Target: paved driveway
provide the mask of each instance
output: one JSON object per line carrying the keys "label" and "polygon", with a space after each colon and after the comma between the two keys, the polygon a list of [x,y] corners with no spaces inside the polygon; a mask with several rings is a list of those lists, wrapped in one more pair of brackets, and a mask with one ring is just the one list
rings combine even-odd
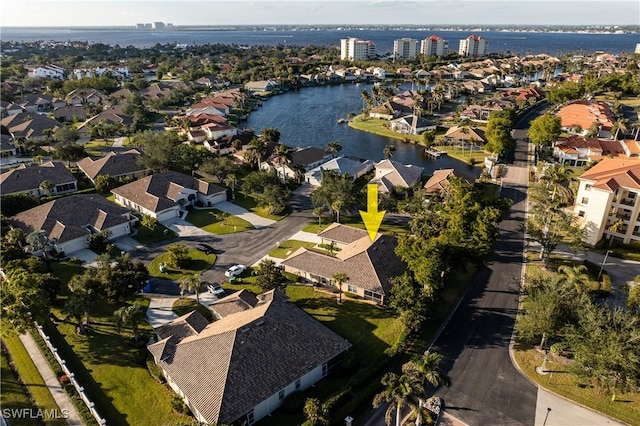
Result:
{"label": "paved driveway", "polygon": [[255,214],[250,212],[242,207],[227,201],[219,202],[213,207],[218,209],[229,214],[233,215],[245,220],[250,223],[256,228],[260,228],[267,227],[276,222],[270,219],[264,218]]}
{"label": "paved driveway", "polygon": [[96,253],[91,250],[87,249],[83,249],[72,253],[68,256],[73,257],[80,259],[83,263],[83,266],[88,267],[97,267],[97,263],[96,260],[98,256]]}
{"label": "paved driveway", "polygon": [[213,235],[211,233],[207,232],[185,220],[181,218],[174,218],[169,221],[161,223],[166,227],[170,229],[181,237],[190,237],[209,236]]}

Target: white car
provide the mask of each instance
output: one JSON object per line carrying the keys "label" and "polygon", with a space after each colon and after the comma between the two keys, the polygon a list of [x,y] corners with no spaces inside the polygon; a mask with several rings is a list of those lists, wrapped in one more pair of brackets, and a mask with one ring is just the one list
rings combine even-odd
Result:
{"label": "white car", "polygon": [[208,292],[217,296],[222,295],[226,292],[224,290],[220,285],[216,284],[212,284],[207,286]]}
{"label": "white car", "polygon": [[230,278],[232,277],[241,275],[247,268],[245,265],[237,264],[239,265],[235,265],[230,268],[225,272],[225,276]]}

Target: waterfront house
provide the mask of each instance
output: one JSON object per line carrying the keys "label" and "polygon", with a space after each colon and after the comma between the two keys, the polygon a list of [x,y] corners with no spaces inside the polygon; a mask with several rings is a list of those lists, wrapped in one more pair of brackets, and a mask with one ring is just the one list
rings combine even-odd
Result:
{"label": "waterfront house", "polygon": [[436,129],[437,125],[434,123],[424,118],[417,115],[408,115],[395,119],[390,122],[390,129],[402,134],[418,135],[425,131]]}
{"label": "waterfront house", "polygon": [[279,83],[273,80],[263,80],[261,81],[250,81],[245,84],[245,89],[251,92],[272,92],[279,89]]}
{"label": "waterfront house", "polygon": [[50,241],[55,241],[55,250],[69,254],[88,247],[87,239],[89,235],[104,231],[110,232],[109,239],[114,239],[118,237],[130,234],[133,224],[138,220],[128,210],[112,203],[97,194],[79,194],[57,199],[33,208],[8,218],[9,225],[21,229],[27,234],[40,230],[44,231]]}
{"label": "waterfront house", "polygon": [[[305,172],[310,170],[328,161],[332,158],[330,153],[315,147],[298,148],[291,152],[291,159],[290,163],[284,166],[284,171],[286,178],[296,178],[297,174],[295,169],[299,168],[304,169]],[[282,165],[278,163],[275,157],[271,156],[267,161],[262,162],[261,167],[265,171],[275,170],[280,178],[282,178],[283,169]]]}
{"label": "waterfront house", "polygon": [[386,304],[391,291],[391,279],[406,270],[406,266],[397,256],[394,251],[397,244],[397,239],[391,236],[378,234],[372,242],[366,230],[334,223],[319,234],[324,244],[335,244],[338,250],[335,256],[301,248],[296,251],[281,263],[285,271],[299,276],[309,281],[326,285],[338,285],[332,281],[335,273],[346,273],[349,278],[342,286],[341,290],[356,294],[361,297],[379,304]]}
{"label": "waterfront house", "polygon": [[447,187],[449,183],[451,178],[455,176],[462,179],[466,179],[454,169],[441,169],[434,171],[432,176],[428,179],[423,188],[427,194],[440,196]]}
{"label": "waterfront house", "polygon": [[406,165],[387,159],[378,162],[375,166],[375,177],[368,183],[378,185],[378,189],[379,193],[390,193],[394,187],[410,188],[421,181],[422,175],[424,168],[413,165]]}
{"label": "waterfront house", "polygon": [[[0,188],[3,195],[14,193],[28,193],[34,195],[37,199],[42,196],[62,194],[77,191],[77,180],[71,172],[61,162],[48,162],[41,165],[28,166],[24,164],[0,174]],[[46,190],[40,187],[43,181],[50,181],[53,185],[52,190]]]}
{"label": "waterfront house", "polygon": [[161,340],[147,347],[156,363],[161,369],[169,385],[183,400],[198,422],[209,424],[253,424],[280,407],[291,393],[307,389],[326,376],[339,355],[348,350],[351,344],[290,302],[284,294],[274,290],[255,296],[243,290],[218,301],[210,306],[219,319],[210,324],[196,311],[174,320],[156,330]]}
{"label": "waterfront house", "polygon": [[217,185],[180,173],[171,171],[151,175],[114,189],[111,191],[115,196],[116,203],[146,215],[156,218],[160,222],[171,220],[177,217],[184,217],[187,206],[199,202],[206,206],[212,206],[221,201],[226,201],[226,189]]}
{"label": "waterfront house", "polygon": [[485,135],[483,130],[478,128],[466,126],[451,126],[447,131],[444,136],[444,141],[447,143],[469,143],[475,145],[482,145],[486,143]]}
{"label": "waterfront house", "polygon": [[313,186],[320,186],[322,182],[323,173],[327,171],[333,171],[341,175],[347,174],[354,180],[373,170],[374,166],[373,162],[369,160],[360,161],[345,157],[339,157],[330,160],[310,170],[305,173],[305,181]]}

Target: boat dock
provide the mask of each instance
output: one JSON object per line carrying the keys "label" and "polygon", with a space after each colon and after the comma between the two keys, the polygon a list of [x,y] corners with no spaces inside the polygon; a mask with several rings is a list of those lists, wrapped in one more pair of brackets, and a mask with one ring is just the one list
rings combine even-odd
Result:
{"label": "boat dock", "polygon": [[431,148],[432,149],[426,148],[425,150],[425,154],[436,159],[443,155],[446,155],[446,152]]}

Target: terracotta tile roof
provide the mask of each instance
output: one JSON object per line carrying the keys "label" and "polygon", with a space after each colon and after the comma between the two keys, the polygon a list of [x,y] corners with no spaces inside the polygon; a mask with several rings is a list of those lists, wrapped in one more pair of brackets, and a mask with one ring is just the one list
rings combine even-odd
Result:
{"label": "terracotta tile roof", "polygon": [[214,184],[208,183],[199,179],[188,176],[184,174],[172,171],[155,174],[140,179],[112,190],[113,193],[131,201],[153,212],[159,212],[178,205],[174,200],[182,188],[186,188],[195,190],[205,195],[212,195],[217,193],[226,191],[226,189]]}
{"label": "terracotta tile roof", "polygon": [[178,342],[172,342],[170,337],[147,347],[154,357],[192,404],[209,423],[231,423],[239,419],[255,406],[304,375],[348,349],[351,344],[292,304],[287,302],[286,296],[273,290],[257,297],[256,307],[232,314],[210,324],[197,334],[186,337]]}
{"label": "terracotta tile roof", "polygon": [[73,174],[61,162],[48,162],[38,166],[28,166],[23,165],[0,174],[0,190],[2,194],[6,194],[29,191],[38,189],[41,183],[46,180],[50,181],[55,185],[59,185],[76,182],[78,181]]}
{"label": "terracotta tile roof", "polygon": [[340,224],[334,222],[324,230],[318,234],[319,237],[344,244],[350,244],[368,235],[366,230],[361,229]]}
{"label": "terracotta tile roof", "polygon": [[78,166],[91,180],[95,179],[97,175],[107,175],[115,177],[131,174],[148,170],[147,168],[139,163],[140,154],[135,148],[121,153],[111,152],[102,157],[95,159],[87,157],[78,162]]}
{"label": "terracotta tile roof", "polygon": [[585,180],[594,181],[593,187],[609,191],[614,191],[619,187],[623,187],[636,190],[640,190],[640,160],[636,159],[612,159],[606,158],[588,170],[580,176],[580,180]]}
{"label": "terracotta tile roof", "polygon": [[579,126],[584,130],[588,130],[593,123],[597,122],[603,129],[608,130],[614,125],[614,119],[608,105],[603,102],[579,100],[571,103],[558,110],[557,115],[561,120],[561,126],[566,128]]}
{"label": "terracotta tile roof", "polygon": [[87,225],[98,231],[104,230],[123,223],[129,222],[128,210],[108,201],[102,197],[94,194],[80,194],[57,199],[18,214],[8,219],[12,226],[20,228],[28,233],[39,230],[45,231],[50,238],[57,238],[61,243],[84,236],[88,236],[91,232],[87,229]]}
{"label": "terracotta tile roof", "polygon": [[343,249],[334,257],[310,251],[304,248],[300,248],[281,263],[285,266],[329,279],[336,273],[341,272],[347,273],[349,277],[349,284],[384,295],[388,295],[391,287],[390,279],[400,274],[406,269],[406,265],[397,257],[394,251],[398,241],[393,237],[379,234],[373,244],[367,236],[356,240]]}

